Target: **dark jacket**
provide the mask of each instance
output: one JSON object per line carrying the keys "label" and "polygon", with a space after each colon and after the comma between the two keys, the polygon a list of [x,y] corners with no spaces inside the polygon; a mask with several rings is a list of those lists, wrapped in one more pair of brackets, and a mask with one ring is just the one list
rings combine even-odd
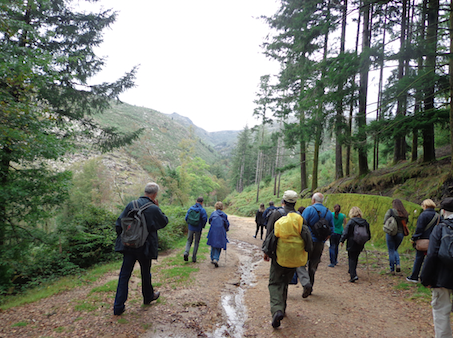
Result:
{"label": "dark jacket", "polygon": [[430,228],[425,231],[425,227],[431,222],[436,214],[434,208],[428,208],[424,210],[423,210],[419,217],[418,217],[415,231],[412,237],[412,240],[417,241],[415,240],[422,239],[428,239],[435,226],[440,215],[438,215],[438,217],[434,223]]}
{"label": "dark jacket", "polygon": [[186,223],[187,221],[188,215],[190,211],[192,209],[196,210],[200,212],[200,218],[198,226],[194,226],[188,223],[188,226],[189,230],[199,232],[197,231],[202,231],[202,230],[205,226],[207,222],[207,214],[205,210],[200,203],[196,203],[196,204],[190,207],[187,212],[185,218]]}
{"label": "dark jacket", "polygon": [[364,247],[364,244],[361,245],[354,241],[353,236],[354,238],[354,228],[357,226],[365,226],[367,232],[369,236],[369,241],[371,238],[370,225],[365,219],[358,217],[354,217],[348,221],[345,227],[342,235],[340,241],[342,243],[347,240],[347,244],[346,249],[349,251],[362,251]]}
{"label": "dark jacket", "polygon": [[263,216],[264,212],[264,211],[262,212],[258,210],[256,213],[255,218],[255,220],[256,224],[260,225],[264,225],[265,224],[264,221],[265,221]]}
{"label": "dark jacket", "polygon": [[[121,240],[122,227],[121,226],[121,218],[127,216],[128,212],[133,209],[133,204],[131,201],[123,211],[117,220],[115,228],[117,233],[117,237],[115,245],[115,251],[123,253],[128,252],[142,252],[150,259],[157,259],[158,255],[158,236],[157,231],[165,227],[168,223],[168,217],[161,211],[159,207],[154,204],[147,208],[143,213],[145,217],[149,234],[145,243],[142,247],[136,249],[127,247],[124,246]],[[139,206],[140,206],[153,201],[146,196],[142,196],[137,201]]]}
{"label": "dark jacket", "polygon": [[398,230],[397,231],[398,233],[402,233],[404,232],[403,227],[402,220],[405,220],[407,225],[408,219],[407,217],[402,217],[398,216],[398,212],[396,209],[390,208],[386,213],[384,217],[384,221],[383,224],[385,223],[388,218],[392,216],[395,217],[395,218],[397,222],[397,226]]}
{"label": "dark jacket", "polygon": [[273,205],[274,206],[270,206],[264,211],[263,216],[264,221],[263,224],[266,225],[267,225],[271,214],[272,214],[274,209],[275,210],[278,208]]}
{"label": "dark jacket", "polygon": [[453,290],[453,270],[448,268],[443,265],[438,257],[439,248],[441,243],[442,231],[446,223],[453,227],[453,219],[447,219],[442,221],[437,225],[434,228],[430,236],[429,246],[421,274],[421,282],[424,286],[441,287]]}
{"label": "dark jacket", "polygon": [[321,242],[314,235],[311,228],[319,219],[318,210],[322,217],[323,217],[329,222],[331,230],[331,235],[335,234],[334,233],[334,224],[333,219],[332,212],[329,211],[327,207],[320,203],[316,203],[304,209],[302,216],[304,220],[310,229],[312,236],[313,242]]}

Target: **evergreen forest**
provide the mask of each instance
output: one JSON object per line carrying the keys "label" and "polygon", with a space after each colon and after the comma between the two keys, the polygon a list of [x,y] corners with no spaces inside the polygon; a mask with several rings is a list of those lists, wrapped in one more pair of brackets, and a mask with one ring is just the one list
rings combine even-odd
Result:
{"label": "evergreen forest", "polygon": [[264,74],[258,79],[254,115],[259,123],[255,126],[245,126],[241,131],[206,132],[179,114],[166,115],[149,108],[142,108],[119,102],[119,94],[133,87],[138,68],[125,69],[123,76],[111,83],[91,84],[90,79],[102,70],[105,60],[95,54],[95,48],[102,43],[102,31],[112,26],[117,14],[112,10],[90,13],[78,11],[76,1],[60,0],[0,1],[0,296],[11,295],[61,276],[79,273],[91,266],[119,258],[113,251],[115,221],[126,204],[139,196],[147,182],[154,181],[160,185],[159,203],[171,222],[159,234],[161,251],[170,248],[186,232],[185,211],[202,194],[209,213],[217,200],[225,201],[227,212],[252,217],[259,203],[279,199],[283,190],[293,189],[307,199],[313,192],[370,194],[396,197],[419,204],[424,198],[440,199],[452,195],[451,154],[453,136],[452,85],[452,3],[435,0],[411,1],[279,0],[280,8],[273,16],[259,18],[268,24],[270,33],[261,45],[264,54],[280,63],[279,74]]}

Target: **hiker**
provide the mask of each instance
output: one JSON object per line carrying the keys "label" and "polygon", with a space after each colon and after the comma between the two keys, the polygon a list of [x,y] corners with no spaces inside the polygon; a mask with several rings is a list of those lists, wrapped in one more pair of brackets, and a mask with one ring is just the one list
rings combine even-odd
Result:
{"label": "hiker", "polygon": [[384,217],[384,224],[389,217],[394,217],[397,222],[397,227],[398,229],[396,235],[392,236],[386,232],[386,239],[388,250],[389,260],[389,264],[390,268],[389,273],[394,275],[395,271],[400,272],[401,271],[400,264],[400,259],[398,249],[404,237],[403,222],[406,223],[408,220],[408,213],[404,207],[402,201],[399,199],[394,199],[392,202],[392,208],[387,211]]}
{"label": "hiker", "polygon": [[[439,224],[435,225],[429,239],[429,246],[427,254],[420,278],[423,285],[431,288],[432,296],[432,308],[435,336],[436,338],[443,337],[452,337],[452,332],[450,319],[450,315],[452,308],[452,303],[451,299],[453,290],[453,271],[452,252],[448,250],[448,246],[452,244],[453,228],[453,198],[447,198],[441,201],[440,207],[443,218]],[[444,248],[446,248],[445,252],[446,256],[444,256]]]}
{"label": "hiker", "polygon": [[145,187],[144,192],[144,196],[141,196],[137,201],[138,206],[142,206],[150,202],[153,203],[142,212],[144,216],[149,234],[144,245],[137,248],[132,248],[124,245],[121,239],[122,228],[121,223],[121,219],[126,216],[133,208],[133,202],[130,202],[123,211],[117,220],[115,228],[117,233],[117,237],[115,245],[115,251],[123,253],[123,263],[120,271],[116,295],[114,302],[114,315],[121,315],[125,310],[125,303],[128,297],[128,283],[137,260],[139,262],[141,273],[143,303],[147,305],[159,298],[161,292],[154,292],[151,280],[151,260],[158,258],[158,236],[157,231],[165,227],[168,223],[168,218],[161,210],[158,205],[157,195],[159,190],[158,184],[154,183],[148,183]]}
{"label": "hiker", "polygon": [[211,262],[217,269],[218,265],[219,259],[222,249],[226,250],[228,241],[226,233],[229,229],[229,222],[227,216],[223,211],[223,203],[219,201],[215,205],[215,211],[211,213],[209,220],[210,228],[207,237],[207,245],[211,246]]}
{"label": "hiker", "polygon": [[184,261],[188,261],[189,254],[192,243],[195,237],[195,241],[192,256],[192,262],[196,263],[196,258],[200,240],[202,230],[205,226],[207,221],[207,214],[205,210],[202,205],[204,201],[203,197],[198,197],[196,201],[195,205],[191,206],[186,213],[185,220],[188,224],[188,235],[183,258],[184,258]]}
{"label": "hiker", "polygon": [[[303,211],[302,216],[311,231],[313,243],[313,249],[308,258],[307,268],[303,267],[298,268],[298,278],[300,273],[302,277],[306,273],[302,270],[307,269],[309,277],[309,283],[305,285],[302,297],[305,298],[312,294],[314,284],[315,274],[323,252],[325,242],[334,231],[334,226],[332,213],[322,204],[324,197],[322,193],[316,193],[312,196],[311,205],[309,206]],[[330,232],[328,236],[324,239],[317,238],[313,231],[314,225],[320,220],[320,216],[326,219],[329,224]]]}
{"label": "hiker", "polygon": [[342,213],[340,213],[341,207],[338,203],[334,207],[334,212],[332,212],[334,225],[334,232],[329,239],[330,243],[329,249],[330,263],[327,267],[335,267],[338,263],[338,248],[341,237],[343,233],[343,227],[346,223],[346,216]]}
{"label": "hiker", "polygon": [[[273,236],[274,231],[276,237],[278,237],[276,254],[276,258],[271,260],[268,286],[270,298],[270,306],[272,317],[272,327],[276,328],[279,327],[286,311],[287,301],[288,286],[298,266],[305,265],[307,260],[307,254],[302,236],[303,219],[300,214],[295,211],[294,207],[299,195],[295,191],[289,190],[284,192],[283,197],[283,208],[275,211],[270,215],[268,223],[266,236]],[[264,254],[264,260],[269,261],[270,259],[268,255]]]}
{"label": "hiker", "polygon": [[429,243],[429,238],[431,233],[435,226],[440,220],[440,215],[433,210],[436,206],[434,202],[430,199],[426,199],[420,204],[423,209],[417,220],[416,228],[411,240],[414,244],[414,247],[416,250],[415,258],[411,275],[406,278],[407,281],[415,283],[419,282],[419,276],[427,251],[427,247],[422,249],[426,249],[426,250],[417,249],[418,245],[424,240]]}
{"label": "hiker", "polygon": [[256,238],[258,234],[258,233],[260,229],[260,238],[262,241],[263,237],[263,232],[265,224],[264,225],[265,220],[264,219],[263,214],[265,210],[265,206],[264,203],[261,203],[259,208],[256,213],[255,217],[256,229],[255,235],[252,237]]}
{"label": "hiker", "polygon": [[[358,280],[356,268],[357,268],[358,260],[360,254],[364,248],[365,242],[371,239],[370,224],[363,218],[363,214],[359,207],[354,206],[350,209],[349,216],[350,219],[346,225],[340,240],[342,248],[347,239],[347,244],[346,248],[348,252],[348,257],[350,280],[353,283]],[[363,240],[356,238],[356,227],[364,227],[366,231],[365,235]]]}
{"label": "hiker", "polygon": [[264,225],[267,226],[269,218],[273,211],[274,210],[278,208],[275,206],[273,201],[270,201],[269,203],[269,207],[267,208],[266,209],[263,214],[264,221]]}

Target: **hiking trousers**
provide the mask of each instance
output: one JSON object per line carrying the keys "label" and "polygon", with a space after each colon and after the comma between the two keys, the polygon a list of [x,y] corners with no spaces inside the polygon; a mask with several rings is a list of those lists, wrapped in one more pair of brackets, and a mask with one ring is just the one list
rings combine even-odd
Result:
{"label": "hiking trousers", "polygon": [[270,309],[272,315],[279,310],[284,314],[286,310],[288,286],[297,268],[288,268],[280,266],[276,261],[277,260],[272,259],[271,261],[269,277],[269,282],[268,286],[270,298]]}
{"label": "hiking trousers", "polygon": [[433,315],[433,319],[435,331],[435,338],[452,338],[452,332],[450,320],[450,314],[452,310],[452,303],[451,298],[452,294],[452,290],[444,288],[432,288],[432,303],[431,301]]}
{"label": "hiking trousers", "polygon": [[120,271],[116,295],[114,303],[114,314],[118,315],[124,312],[125,305],[124,305],[128,297],[128,284],[134,268],[135,262],[138,261],[140,265],[142,286],[143,303],[147,304],[152,301],[154,294],[153,287],[151,283],[151,259],[147,258],[144,253],[135,253],[125,252],[123,255],[123,263]]}
{"label": "hiking trousers", "polygon": [[201,235],[201,231],[196,231],[188,230],[188,236],[187,240],[184,254],[185,256],[189,256],[190,249],[194,240],[195,239],[192,257],[193,262],[195,262],[199,245]]}
{"label": "hiking trousers", "polygon": [[313,242],[313,249],[311,253],[309,255],[307,266],[311,285],[314,286],[314,279],[316,271],[322,256],[324,246],[324,242]]}

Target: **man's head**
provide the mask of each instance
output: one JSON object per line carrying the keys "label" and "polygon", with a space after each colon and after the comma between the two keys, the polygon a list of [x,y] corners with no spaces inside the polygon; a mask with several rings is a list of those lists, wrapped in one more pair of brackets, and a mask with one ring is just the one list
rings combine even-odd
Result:
{"label": "man's head", "polygon": [[290,207],[294,207],[296,203],[299,196],[298,196],[297,192],[296,192],[292,190],[288,190],[284,192],[282,199],[284,204]]}
{"label": "man's head", "polygon": [[453,198],[446,198],[441,202],[440,207],[440,209],[443,210],[443,214],[444,218],[446,218],[452,214],[453,214]]}
{"label": "man's head", "polygon": [[203,196],[202,198],[201,196],[197,198],[196,202],[200,204],[203,204],[204,201]]}
{"label": "man's head", "polygon": [[274,201],[270,201],[269,204],[269,206],[274,206]]}
{"label": "man's head", "polygon": [[323,197],[324,197],[322,193],[315,193],[312,197],[312,204],[319,203],[323,204]]}
{"label": "man's head", "polygon": [[153,200],[155,199],[159,190],[159,185],[153,182],[149,182],[151,183],[147,183],[144,190],[145,195],[149,197]]}

